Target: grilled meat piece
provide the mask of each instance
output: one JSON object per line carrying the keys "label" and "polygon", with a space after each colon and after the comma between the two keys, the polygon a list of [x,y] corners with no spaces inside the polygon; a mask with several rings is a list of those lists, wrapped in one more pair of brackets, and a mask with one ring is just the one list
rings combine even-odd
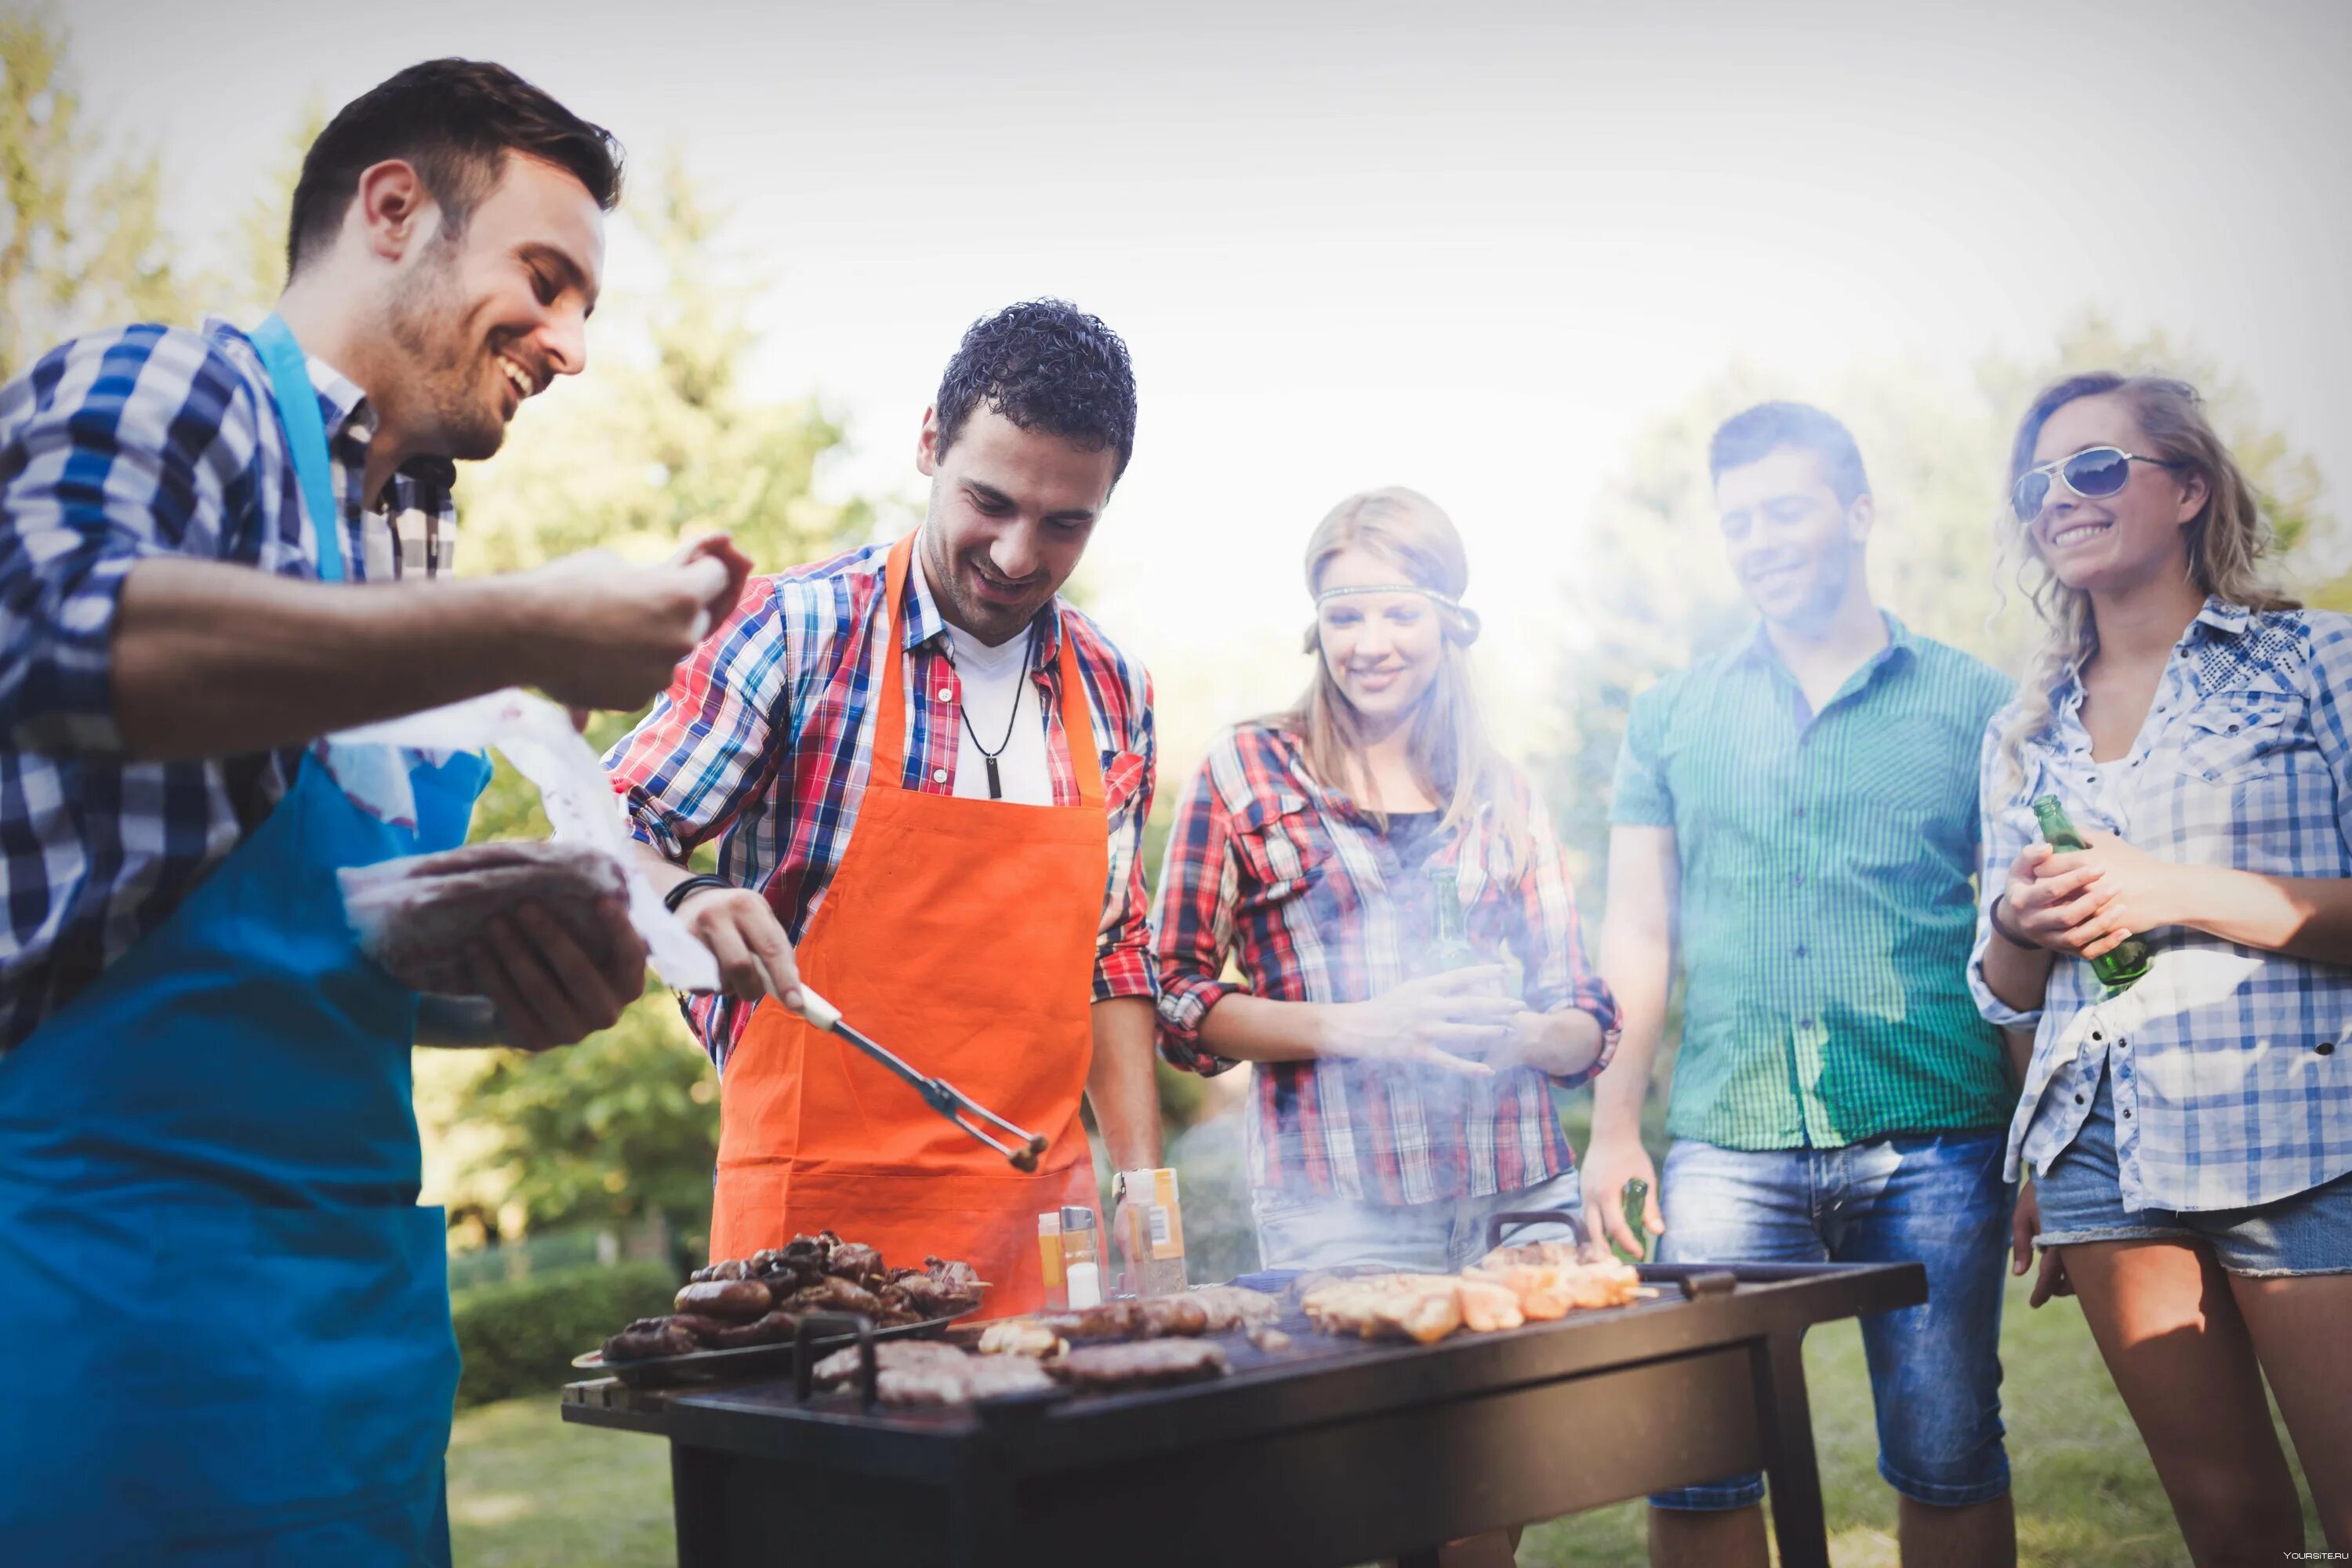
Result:
{"label": "grilled meat piece", "polygon": [[[929,1341],[895,1341],[876,1344],[877,1396],[887,1405],[908,1405],[960,1404],[991,1395],[1049,1388],[1053,1384],[1035,1362],[1024,1357],[975,1356],[943,1342]],[[860,1358],[855,1346],[828,1354],[813,1368],[814,1381],[825,1387],[856,1384]]]}
{"label": "grilled meat piece", "polygon": [[790,1310],[778,1308],[748,1323],[722,1324],[705,1336],[713,1349],[730,1349],[790,1341],[798,1326],[798,1316]]}
{"label": "grilled meat piece", "polygon": [[1226,1285],[1195,1287],[1183,1298],[1198,1304],[1207,1315],[1206,1332],[1220,1333],[1255,1324],[1270,1323],[1281,1316],[1281,1303],[1277,1297],[1246,1288]]}
{"label": "grilled meat piece", "polygon": [[877,1248],[864,1244],[844,1243],[835,1246],[824,1264],[824,1273],[871,1287],[881,1282],[886,1276],[881,1254]]}
{"label": "grilled meat piece", "polygon": [[1319,1331],[1338,1334],[1353,1333],[1364,1338],[1406,1338],[1421,1343],[1435,1342],[1462,1325],[1462,1307],[1453,1277],[1387,1273],[1333,1282],[1310,1290],[1301,1301],[1302,1311]]}
{"label": "grilled meat piece", "polygon": [[687,1284],[677,1294],[675,1304],[679,1312],[702,1314],[740,1322],[755,1319],[769,1311],[775,1302],[768,1287],[752,1279],[731,1279]]}
{"label": "grilled meat piece", "polygon": [[1574,1310],[1603,1308],[1627,1304],[1647,1294],[1634,1268],[1612,1259],[1601,1263],[1482,1265],[1465,1271],[1465,1280],[1503,1286],[1515,1293],[1527,1318],[1553,1321]]}
{"label": "grilled meat piece", "polygon": [[1142,1298],[1134,1303],[1136,1326],[1141,1337],[1150,1338],[1198,1336],[1209,1331],[1210,1315],[1204,1304],[1192,1299],[1189,1295]]}
{"label": "grilled meat piece", "polygon": [[640,1321],[605,1341],[601,1352],[607,1363],[636,1362],[688,1354],[703,1348],[694,1335],[665,1317]]}
{"label": "grilled meat piece", "polygon": [[873,1292],[848,1279],[828,1275],[793,1293],[786,1304],[798,1310],[836,1310],[860,1313],[874,1317],[883,1316],[884,1304]]}
{"label": "grilled meat piece", "polygon": [[1465,1278],[1455,1283],[1464,1327],[1476,1332],[1490,1332],[1518,1328],[1526,1321],[1517,1293],[1505,1285]]}
{"label": "grilled meat piece", "polygon": [[711,1343],[715,1335],[722,1331],[738,1326],[733,1321],[694,1313],[679,1313],[671,1316],[666,1321],[675,1328],[688,1333],[706,1346]]}
{"label": "grilled meat piece", "polygon": [[928,1254],[924,1260],[925,1267],[941,1285],[956,1294],[967,1296],[976,1301],[989,1282],[982,1280],[971,1264],[961,1260],[947,1260]]}
{"label": "grilled meat piece", "polygon": [[1133,1338],[1137,1329],[1136,1301],[1118,1300],[1079,1310],[1040,1316],[1036,1321],[1072,1344]]}
{"label": "grilled meat piece", "polygon": [[741,1259],[717,1260],[705,1267],[695,1270],[688,1276],[690,1283],[739,1280],[754,1278],[758,1271]]}
{"label": "grilled meat piece", "polygon": [[1281,1330],[1267,1324],[1253,1324],[1244,1331],[1249,1342],[1261,1352],[1271,1353],[1277,1352],[1288,1348],[1293,1342],[1292,1336]]}
{"label": "grilled meat piece", "polygon": [[1178,1338],[1078,1348],[1045,1365],[1047,1371],[1074,1388],[1087,1391],[1145,1388],[1204,1380],[1224,1375],[1229,1365],[1222,1347],[1205,1341]]}
{"label": "grilled meat piece", "polygon": [[1057,1354],[1067,1348],[1065,1342],[1049,1328],[1034,1320],[1012,1319],[990,1324],[981,1335],[977,1347],[982,1354],[1012,1354],[1041,1359]]}

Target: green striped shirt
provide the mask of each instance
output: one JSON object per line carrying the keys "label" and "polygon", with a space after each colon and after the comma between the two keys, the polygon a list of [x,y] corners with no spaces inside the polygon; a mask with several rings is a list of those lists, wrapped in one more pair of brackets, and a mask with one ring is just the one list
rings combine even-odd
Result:
{"label": "green striped shirt", "polygon": [[1633,703],[1615,776],[1612,823],[1675,828],[1680,868],[1679,945],[1688,985],[1667,1121],[1668,1133],[1742,1150],[1837,1147],[1903,1131],[2003,1126],[2014,1104],[1999,1036],[1979,1015],[1965,978],[1977,919],[1971,886],[1979,847],[1978,766],[1986,724],[2011,695],[2011,684],[1973,656],[1910,632],[1889,615],[1890,642],[1815,715],[1760,626],[1744,644],[1665,679]]}

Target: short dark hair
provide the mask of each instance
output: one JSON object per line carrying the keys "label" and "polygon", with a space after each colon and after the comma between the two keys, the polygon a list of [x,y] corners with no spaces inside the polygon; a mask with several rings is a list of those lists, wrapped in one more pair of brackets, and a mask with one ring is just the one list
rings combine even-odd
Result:
{"label": "short dark hair", "polygon": [[1751,406],[1723,422],[1711,437],[1708,454],[1710,482],[1718,481],[1726,471],[1760,460],[1779,449],[1789,447],[1813,453],[1821,458],[1832,489],[1842,505],[1849,505],[1871,489],[1863,459],[1853,436],[1842,421],[1816,407],[1797,402],[1775,401]]}
{"label": "short dark hair", "polygon": [[522,153],[573,174],[603,210],[612,211],[621,195],[622,146],[609,132],[573,114],[548,94],[499,64],[443,58],[407,68],[342,108],[308,150],[293,197],[287,244],[288,277],[333,243],[364,169],[389,159],[406,160],[442,211],[443,233],[456,237],[477,205],[496,188],[509,153]]}
{"label": "short dark hair", "polygon": [[1023,430],[1042,430],[1087,450],[1116,450],[1114,481],[1124,473],[1134,447],[1137,395],[1128,348],[1121,338],[1098,319],[1061,300],[1043,299],[1014,304],[970,326],[943,375],[935,402],[939,454],[945,455],[974,411],[984,405]]}

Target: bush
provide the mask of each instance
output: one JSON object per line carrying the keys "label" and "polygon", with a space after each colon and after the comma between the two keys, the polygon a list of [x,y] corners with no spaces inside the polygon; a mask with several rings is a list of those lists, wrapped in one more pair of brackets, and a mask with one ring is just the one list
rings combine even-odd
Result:
{"label": "bush", "polygon": [[593,1348],[633,1319],[669,1312],[679,1281],[667,1265],[635,1260],[617,1266],[562,1269],[512,1282],[480,1286],[452,1293],[452,1313],[463,1366],[457,1404],[461,1408],[503,1398],[551,1391],[576,1375],[570,1363],[573,1356]]}

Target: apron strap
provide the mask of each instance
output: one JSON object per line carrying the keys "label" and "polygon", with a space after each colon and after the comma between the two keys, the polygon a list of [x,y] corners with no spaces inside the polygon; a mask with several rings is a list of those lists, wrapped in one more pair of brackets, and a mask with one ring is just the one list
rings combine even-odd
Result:
{"label": "apron strap", "polygon": [[[907,722],[905,700],[905,651],[899,646],[899,615],[918,534],[910,533],[894,543],[887,562],[881,648],[881,689],[867,787],[903,788]],[[1105,801],[1100,762],[1094,738],[1091,711],[1066,623],[1058,626],[1058,673],[1060,717],[1080,806],[1099,805]]]}
{"label": "apron strap", "polygon": [[315,388],[310,377],[307,358],[287,323],[274,312],[249,335],[270,377],[274,399],[302,499],[317,541],[318,575],[324,582],[344,581],[340,508],[336,506],[327,443]]}

